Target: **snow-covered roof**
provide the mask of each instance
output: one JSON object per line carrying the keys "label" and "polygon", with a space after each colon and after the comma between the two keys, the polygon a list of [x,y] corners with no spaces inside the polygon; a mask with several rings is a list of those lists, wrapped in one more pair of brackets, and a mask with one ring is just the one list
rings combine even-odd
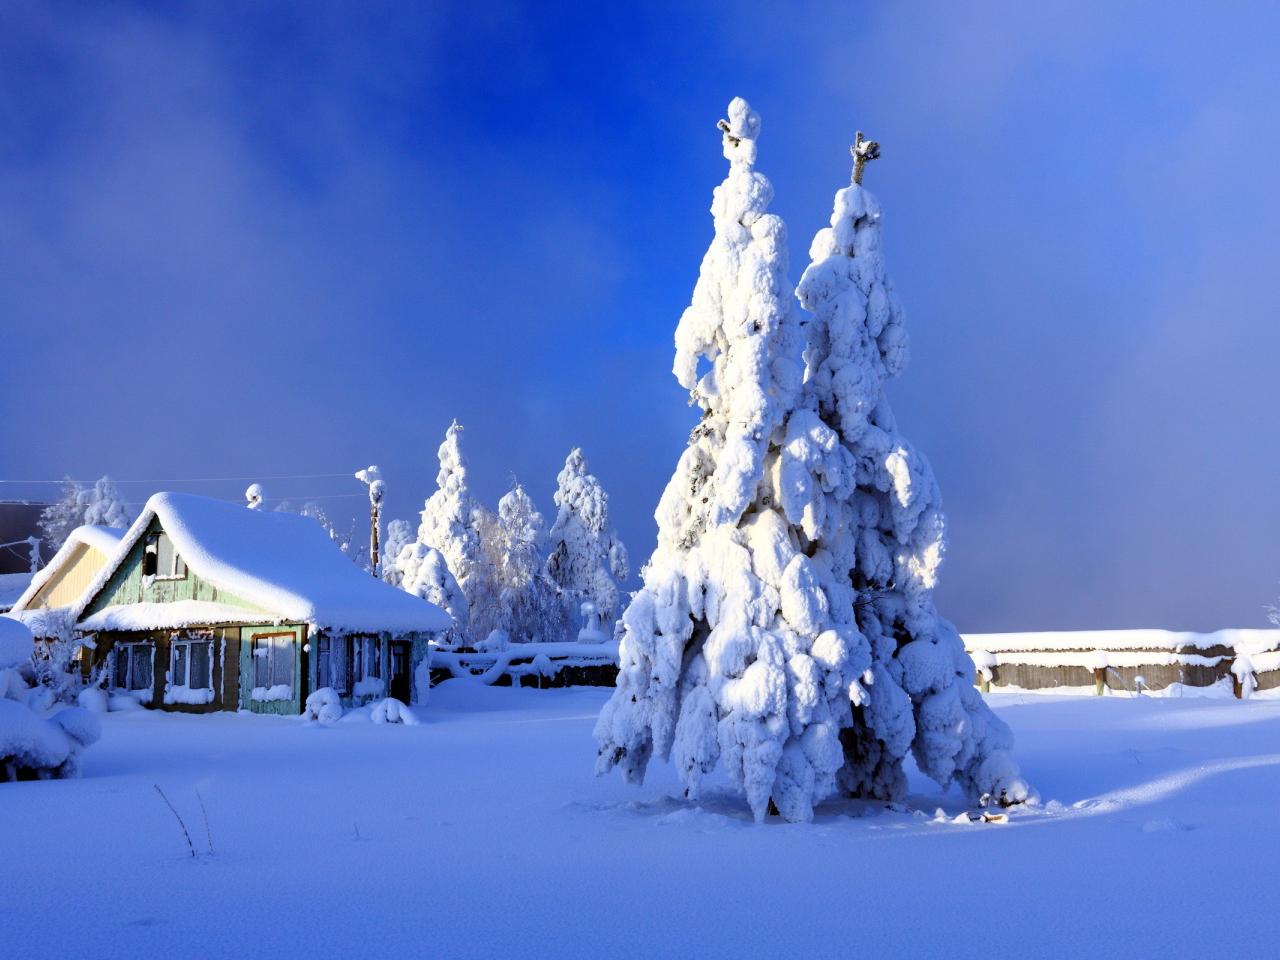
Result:
{"label": "snow-covered roof", "polygon": [[14,613],[25,610],[51,578],[75,555],[80,546],[89,546],[111,560],[127,530],[95,525],[83,525],[72,530],[62,545],[46,565],[37,572],[12,606]]}
{"label": "snow-covered roof", "polygon": [[[79,620],[85,608],[107,583],[151,523],[157,518],[189,570],[215,587],[268,612],[281,621],[307,623],[317,627],[366,632],[443,631],[452,623],[438,606],[389,585],[356,567],[341,551],[314,519],[289,513],[252,510],[235,503],[183,493],[159,493],[151,497],[109,563],[100,572],[73,614]],[[167,604],[136,604],[103,609],[79,625],[86,629],[106,629],[106,624],[123,624],[116,629],[158,628],[196,623],[250,621],[256,614],[224,604],[206,604],[197,611],[192,601]],[[186,623],[168,623],[175,618]]]}

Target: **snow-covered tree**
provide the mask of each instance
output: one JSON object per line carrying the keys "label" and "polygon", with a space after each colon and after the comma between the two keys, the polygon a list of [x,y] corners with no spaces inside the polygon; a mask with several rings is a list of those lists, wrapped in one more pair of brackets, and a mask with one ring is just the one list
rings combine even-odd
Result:
{"label": "snow-covered tree", "polygon": [[498,502],[497,544],[500,561],[498,572],[506,632],[517,642],[563,640],[565,629],[563,610],[555,586],[546,577],[544,556],[545,522],[523,486],[518,483]]}
{"label": "snow-covered tree", "polygon": [[[361,537],[354,519],[349,522],[345,529],[332,520],[322,505],[315,501],[306,501],[298,511],[300,515],[311,518],[321,525],[329,537],[352,562],[365,569],[370,569],[368,548]],[[283,512],[291,512],[289,501],[283,501],[277,509]]]}
{"label": "snow-covered tree", "polygon": [[63,480],[63,494],[60,500],[45,507],[42,512],[38,524],[46,557],[51,557],[62,545],[73,530],[84,523],[84,507],[81,502],[81,495],[87,492],[84,487],[74,481],[69,476]]}
{"label": "snow-covered tree", "polygon": [[414,534],[412,526],[407,520],[395,519],[388,524],[383,552],[382,579],[393,586],[401,586],[403,577],[398,565],[398,558],[404,547],[414,542]]}
{"label": "snow-covered tree", "polygon": [[[865,636],[858,621],[869,588],[876,592],[880,624],[925,625],[918,599],[933,585],[921,570],[936,570],[921,500],[932,502],[917,459],[900,449],[853,450],[824,418],[821,386],[802,386],[804,339],[787,278],[785,226],[767,210],[773,188],[754,168],[760,117],[737,98],[720,126],[730,174],[712,195],[715,235],[676,335],[675,375],[704,413],[658,505],[659,543],[644,572],[644,584],[622,616],[621,670],[616,691],[596,723],[599,773],[619,766],[630,781],[641,782],[651,757],[673,758],[689,797],[697,798],[703,776],[721,764],[760,820],[772,807],[792,822],[810,819],[814,805],[840,788],[881,796],[901,787],[892,776],[913,741],[923,745],[931,775],[959,779],[973,795],[995,786],[1010,800],[1026,790],[1007,767],[1002,782],[979,771],[986,763],[1002,766],[1004,737],[994,716],[969,710],[964,687],[942,674],[973,678],[963,654],[950,660],[904,642],[899,651],[921,696],[919,737],[907,695],[882,681],[884,635]],[[849,576],[878,529],[869,487],[882,493],[890,536],[903,536],[889,554],[894,563],[874,585]],[[897,589],[908,615],[894,619],[882,589]],[[952,653],[940,632],[925,642]],[[877,771],[870,786],[858,780],[868,767]],[[953,766],[942,757],[950,733]],[[843,336],[843,327],[827,326],[829,337]],[[931,688],[947,692],[930,700]]]}
{"label": "snow-covered tree", "polygon": [[135,514],[129,504],[123,499],[112,480],[105,476],[96,481],[92,489],[81,494],[84,505],[83,523],[122,529],[130,525]]}
{"label": "snow-covered tree", "polygon": [[129,526],[136,513],[122,497],[111,478],[104,476],[91,487],[85,487],[68,478],[64,479],[63,496],[59,501],[48,506],[42,511],[39,526],[46,556],[51,556],[64,542],[72,530],[85,523],[123,529]]}
{"label": "snow-covered tree", "polygon": [[509,615],[504,602],[501,577],[504,546],[500,519],[498,514],[477,503],[470,513],[470,526],[479,548],[469,581],[467,592],[471,615],[470,622],[471,642],[478,644],[496,630],[505,634]]}
{"label": "snow-covered tree", "polygon": [[453,627],[443,641],[446,645],[459,645],[467,641],[470,616],[469,605],[464,593],[451,572],[442,553],[419,542],[410,542],[403,546],[397,556],[395,567],[401,579],[401,587],[408,592],[434,603],[446,612],[453,621]]}
{"label": "snow-covered tree", "polygon": [[609,525],[608,498],[598,479],[588,471],[587,461],[581,449],[573,448],[557,478],[557,488],[553,499],[559,511],[550,532],[547,575],[560,591],[568,623],[577,625],[581,618],[580,608],[583,601],[590,601],[604,622],[612,622],[619,613],[619,582],[629,574],[626,548]]}
{"label": "snow-covered tree", "polygon": [[881,248],[879,203],[860,183],[860,168],[869,155],[859,134],[853,183],[837,192],[829,226],[818,231],[810,248],[811,260],[796,291],[801,303],[813,316],[807,327],[805,411],[793,416],[789,437],[803,435],[808,447],[799,459],[808,467],[815,448],[828,448],[834,438],[855,469],[853,493],[833,504],[829,499],[813,517],[840,535],[828,538],[831,570],[856,590],[856,627],[869,646],[872,664],[864,696],[855,700],[852,723],[842,733],[844,761],[840,784],[851,795],[895,799],[906,791],[903,761],[910,750],[920,770],[944,786],[956,781],[973,801],[1015,803],[1027,799],[1028,790],[1011,758],[1012,736],[974,688],[975,669],[954,626],[938,615],[932,597],[945,547],[940,494],[927,459],[899,433],[883,385],[903,370],[908,352],[903,312],[886,272]]}
{"label": "snow-covered tree", "polygon": [[473,606],[486,585],[487,571],[482,557],[481,542],[476,526],[483,520],[477,514],[478,506],[468,488],[466,462],[461,449],[462,426],[455,420],[446,432],[445,439],[438,449],[439,469],[437,477],[437,489],[424,503],[416,542],[441,551],[451,572]]}

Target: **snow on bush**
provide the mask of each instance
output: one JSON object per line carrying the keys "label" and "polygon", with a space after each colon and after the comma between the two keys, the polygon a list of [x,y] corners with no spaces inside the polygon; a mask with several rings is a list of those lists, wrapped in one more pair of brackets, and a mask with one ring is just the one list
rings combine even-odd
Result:
{"label": "snow on bush", "polygon": [[1028,792],[1008,754],[1012,736],[972,686],[974,669],[953,626],[938,616],[931,598],[944,546],[938,491],[927,462],[899,435],[881,385],[905,364],[906,336],[879,250],[879,207],[857,184],[837,193],[831,227],[818,232],[798,296],[814,316],[803,330],[786,279],[786,228],[767,208],[773,188],[754,168],[760,119],[743,100],[735,98],[721,127],[730,174],[712,195],[715,236],[677,331],[674,373],[704,413],[658,505],[659,544],[644,571],[644,584],[622,616],[621,668],[616,691],[597,721],[598,773],[619,766],[630,781],[640,783],[652,756],[674,760],[689,798],[697,798],[703,776],[724,766],[759,821],[773,807],[789,821],[811,820],[814,805],[840,788],[851,795],[895,799],[906,793],[905,758],[910,750],[920,769],[943,785],[958,781],[973,801],[1019,802]]}
{"label": "snow on bush", "polygon": [[34,650],[34,639],[30,629],[22,623],[9,617],[0,616],[0,669],[15,668],[30,664]]}
{"label": "snow on bush", "polygon": [[628,556],[625,547],[609,525],[608,498],[598,479],[588,471],[587,461],[581,449],[575,448],[569,454],[557,478],[557,489],[553,498],[559,512],[549,534],[548,577],[558,586],[564,602],[566,615],[570,622],[576,621],[580,604],[585,600],[591,601],[603,619],[611,623],[617,618],[619,609],[619,582],[628,576]]}
{"label": "snow on bush", "polygon": [[305,720],[329,723],[342,719],[343,711],[340,695],[331,687],[323,687],[310,694],[305,703],[303,714]]}
{"label": "snow on bush", "polygon": [[394,698],[388,697],[375,704],[370,713],[370,721],[376,724],[388,724],[419,725],[419,720],[405,704]]}
{"label": "snow on bush", "polygon": [[31,709],[32,690],[23,682],[17,668],[24,649],[29,662],[34,642],[30,632],[25,626],[11,619],[0,617],[0,663],[8,664],[0,673],[0,782],[31,778],[63,778],[79,775],[80,752],[100,738],[99,720],[89,711],[78,707],[67,707],[46,719]]}
{"label": "snow on bush", "polygon": [[0,782],[34,778],[46,779],[75,777],[79,774],[81,751],[99,739],[100,727],[94,714],[76,707],[66,707],[49,719],[42,718],[23,704],[10,700],[0,700]]}

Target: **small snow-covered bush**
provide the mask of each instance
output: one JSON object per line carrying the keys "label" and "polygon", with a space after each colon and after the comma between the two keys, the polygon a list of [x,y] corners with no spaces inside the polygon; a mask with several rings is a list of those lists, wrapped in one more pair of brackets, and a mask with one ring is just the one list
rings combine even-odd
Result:
{"label": "small snow-covered bush", "polygon": [[79,774],[81,750],[101,737],[99,721],[90,711],[76,707],[64,709],[46,720],[30,707],[33,691],[26,685],[17,669],[25,655],[28,664],[34,647],[33,637],[25,625],[8,618],[0,618],[0,688],[0,782],[22,779],[71,778]]}
{"label": "small snow-covered bush", "polygon": [[391,724],[398,723],[406,725],[418,725],[418,719],[406,705],[397,699],[388,697],[376,704],[370,714],[370,720],[376,724]]}
{"label": "small snow-covered bush", "polygon": [[325,687],[316,690],[307,697],[303,714],[304,718],[308,720],[330,723],[341,719],[343,711],[339,694],[331,687]]}

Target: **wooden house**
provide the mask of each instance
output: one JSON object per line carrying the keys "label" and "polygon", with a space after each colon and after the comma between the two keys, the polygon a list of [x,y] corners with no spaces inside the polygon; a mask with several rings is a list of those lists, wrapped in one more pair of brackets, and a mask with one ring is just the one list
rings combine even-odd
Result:
{"label": "wooden house", "polygon": [[292,514],[252,510],[230,502],[186,494],[162,493],[153,496],[112,557],[91,583],[73,612],[77,630],[94,640],[84,669],[107,669],[110,687],[155,707],[193,712],[242,709],[260,713],[299,714],[310,691],[333,687],[348,706],[386,695],[414,703],[429,684],[428,640],[452,624],[440,607],[381,582],[351,562],[313,519]]}
{"label": "wooden house", "polygon": [[57,634],[57,615],[70,611],[82,598],[87,588],[118,549],[125,530],[85,524],[73,530],[49,562],[32,577],[29,584],[10,609],[8,615],[25,623],[37,638],[46,638]]}

